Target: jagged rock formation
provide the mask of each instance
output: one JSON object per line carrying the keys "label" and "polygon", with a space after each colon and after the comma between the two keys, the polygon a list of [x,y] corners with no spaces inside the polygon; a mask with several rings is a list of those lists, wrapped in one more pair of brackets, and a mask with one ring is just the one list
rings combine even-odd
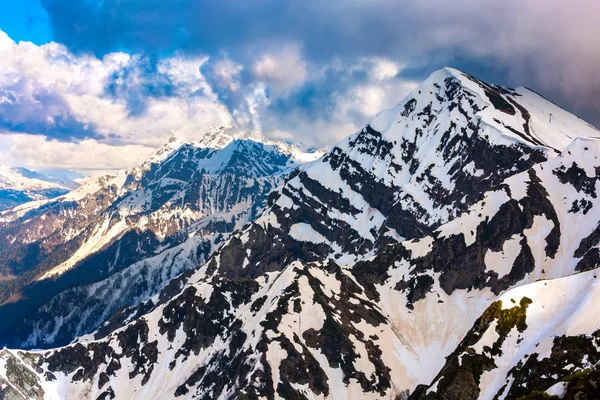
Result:
{"label": "jagged rock formation", "polygon": [[[515,399],[525,395],[568,396],[592,391],[597,380],[599,314],[596,309],[598,263],[600,254],[600,202],[596,190],[600,176],[598,131],[530,91],[489,85],[455,70],[445,69],[435,73],[399,105],[378,115],[367,127],[334,147],[320,160],[298,167],[270,197],[260,216],[236,231],[205,261],[173,280],[159,295],[114,314],[99,330],[66,347],[38,352],[7,350],[0,355],[0,371],[9,392],[41,393],[50,398],[348,398]],[[29,371],[31,380],[24,384],[16,371]]]}

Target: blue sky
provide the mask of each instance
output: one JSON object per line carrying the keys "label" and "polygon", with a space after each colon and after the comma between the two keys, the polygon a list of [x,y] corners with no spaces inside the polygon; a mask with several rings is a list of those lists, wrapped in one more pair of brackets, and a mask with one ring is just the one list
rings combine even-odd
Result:
{"label": "blue sky", "polygon": [[0,156],[3,162],[33,167],[118,168],[136,165],[172,135],[194,140],[212,125],[236,125],[243,129],[261,130],[265,136],[327,146],[360,128],[382,108],[393,106],[431,72],[450,65],[490,82],[512,86],[528,86],[594,124],[600,126],[600,46],[597,41],[600,4],[584,0],[565,2],[561,0],[422,0],[346,0],[331,2],[312,0],[228,0],[214,1],[192,0],[5,0],[0,6],[0,52],[0,109]]}
{"label": "blue sky", "polygon": [[7,1],[2,2],[0,16],[0,27],[13,39],[19,41],[21,40],[30,41],[37,44],[42,44],[47,43],[53,40],[52,30],[47,12],[38,0],[25,0]]}

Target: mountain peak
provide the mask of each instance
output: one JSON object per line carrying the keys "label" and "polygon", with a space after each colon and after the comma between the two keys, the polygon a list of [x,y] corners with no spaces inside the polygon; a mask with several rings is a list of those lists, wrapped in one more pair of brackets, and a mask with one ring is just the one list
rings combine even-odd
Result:
{"label": "mountain peak", "polygon": [[158,150],[143,164],[156,164],[161,162],[166,159],[169,155],[181,147],[186,142],[177,138],[176,136],[172,136],[164,145],[158,148]]}
{"label": "mountain peak", "polygon": [[449,111],[446,118],[440,123],[438,132],[445,132],[444,127],[459,120],[469,121],[473,124],[478,123],[482,129],[478,130],[489,140],[500,143],[518,143],[547,149],[550,155],[559,153],[576,137],[599,137],[600,133],[597,129],[536,93],[523,87],[512,88],[489,84],[470,75],[453,68],[446,67],[432,73],[421,85],[394,107],[378,114],[370,123],[375,129],[382,132],[390,130],[396,121],[412,118],[420,119],[431,118],[444,110]]}
{"label": "mountain peak", "polygon": [[270,140],[263,136],[260,132],[240,129],[236,126],[232,127],[224,126],[216,126],[208,129],[200,140],[196,141],[184,141],[174,136],[170,138],[168,142],[162,146],[142,165],[141,170],[149,169],[151,165],[160,163],[164,161],[181,148],[187,146],[191,147],[208,149],[216,151],[223,150],[236,143],[240,144],[247,142],[253,142],[274,150],[289,157],[294,164],[307,162],[315,160],[323,155],[324,151],[308,147],[302,144],[297,144]]}

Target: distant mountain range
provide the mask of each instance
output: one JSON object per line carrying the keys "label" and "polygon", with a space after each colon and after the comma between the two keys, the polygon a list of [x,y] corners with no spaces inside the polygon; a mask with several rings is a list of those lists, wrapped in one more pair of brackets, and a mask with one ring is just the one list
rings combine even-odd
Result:
{"label": "distant mountain range", "polygon": [[75,179],[82,178],[82,175],[72,171],[50,170],[43,173],[29,170],[25,168],[13,168],[0,164],[0,210],[2,210],[35,200],[44,200],[58,197],[79,186]]}
{"label": "distant mountain range", "polygon": [[0,213],[0,321],[0,339],[9,349],[0,350],[0,395],[15,398],[61,398],[317,399],[496,399],[595,398],[600,382],[600,285],[597,278],[600,261],[600,131],[528,89],[494,86],[447,67],[436,72],[396,106],[380,113],[370,123],[323,154],[289,144],[267,142],[255,134],[214,128],[197,143],[170,141],[144,164],[115,176],[84,181],[81,187],[51,201],[28,203]]}

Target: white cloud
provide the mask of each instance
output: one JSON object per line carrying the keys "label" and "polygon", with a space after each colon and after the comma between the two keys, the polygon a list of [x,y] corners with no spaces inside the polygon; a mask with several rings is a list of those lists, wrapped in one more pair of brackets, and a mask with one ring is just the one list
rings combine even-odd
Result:
{"label": "white cloud", "polygon": [[120,169],[140,164],[144,161],[156,150],[152,147],[132,144],[113,146],[90,138],[77,143],[71,142],[62,142],[40,135],[18,134],[5,134],[0,136],[0,156],[4,162],[14,165],[24,166],[34,168],[61,168],[79,170],[101,170]]}
{"label": "white cloud", "polygon": [[256,79],[265,82],[272,91],[275,96],[284,96],[291,90],[298,87],[304,83],[308,76],[308,64],[302,59],[300,46],[294,45],[287,45],[275,52],[267,53],[263,54],[255,63],[253,67],[253,72]]}
{"label": "white cloud", "polygon": [[375,58],[369,61],[372,63],[371,74],[374,80],[379,82],[387,80],[393,78],[398,75],[402,68],[402,66],[394,61],[382,58]]}
{"label": "white cloud", "polygon": [[[355,64],[349,66],[337,58],[320,69],[312,68],[310,81],[317,91],[322,90],[313,100],[318,103],[307,107],[314,109],[307,114],[305,109],[306,105],[291,106],[291,110],[282,117],[268,108],[268,99],[264,99],[262,104],[258,102],[262,108],[255,113],[261,117],[262,126],[271,128],[266,134],[277,139],[291,140],[315,145],[319,147],[327,147],[362,128],[371,118],[384,109],[393,107],[412,90],[418,86],[418,82],[397,77],[403,66],[391,60],[377,57],[375,58],[364,58]],[[332,77],[337,77],[340,81],[332,81]],[[363,77],[356,80],[355,76]]]}
{"label": "white cloud", "polygon": [[[123,144],[138,145],[143,149],[160,146],[173,134],[185,139],[196,139],[211,126],[232,124],[232,118],[225,106],[220,102],[198,69],[208,57],[187,57],[179,55],[160,60],[156,67],[156,73],[167,76],[170,84],[177,86],[180,91],[175,96],[149,97],[141,99],[148,104],[142,114],[130,114],[125,93],[109,96],[106,92],[106,85],[110,78],[124,68],[129,68],[132,72],[120,80],[116,79],[114,83],[125,91],[143,84],[143,72],[139,67],[140,57],[121,53],[111,53],[100,59],[90,55],[74,55],[63,46],[55,43],[38,46],[28,42],[16,43],[0,30],[0,106],[8,107],[0,117],[12,126],[38,121],[44,130],[53,128],[57,119],[69,117],[81,124],[80,132],[75,132],[75,138],[93,137],[93,143],[86,140],[79,143],[59,144],[50,137],[45,140],[49,143],[47,147],[41,146],[39,137],[25,136],[38,148],[71,153],[78,146],[87,151],[103,143],[106,147],[96,148],[95,153],[107,157],[102,163],[104,168],[131,165],[136,162],[130,157],[128,162],[112,150],[123,148]],[[13,144],[12,151],[18,151],[18,157],[27,156],[31,165],[37,163],[19,147]],[[43,154],[39,154],[37,164],[42,167],[53,161]],[[5,135],[15,130],[5,127]],[[96,134],[92,136],[92,126]]]}
{"label": "white cloud", "polygon": [[[131,167],[140,163],[173,135],[186,140],[196,140],[211,126],[237,124],[240,128],[261,130],[266,136],[324,146],[330,145],[359,129],[381,109],[393,106],[414,87],[416,83],[397,77],[404,66],[393,60],[380,57],[363,58],[350,65],[337,59],[318,64],[303,60],[301,47],[295,44],[279,44],[276,50],[263,51],[243,65],[225,56],[208,62],[208,57],[179,54],[150,63],[138,54],[110,53],[100,59],[88,54],[73,54],[65,46],[55,43],[39,46],[25,42],[15,43],[0,30],[0,156],[3,162],[37,168],[109,169]],[[301,89],[310,85],[309,98],[302,100]],[[200,68],[209,65],[205,73],[212,78],[208,82]]]}
{"label": "white cloud", "polygon": [[243,65],[236,63],[228,58],[218,59],[213,68],[213,73],[216,85],[220,88],[227,89],[233,92],[240,90],[240,75],[243,69]]}

